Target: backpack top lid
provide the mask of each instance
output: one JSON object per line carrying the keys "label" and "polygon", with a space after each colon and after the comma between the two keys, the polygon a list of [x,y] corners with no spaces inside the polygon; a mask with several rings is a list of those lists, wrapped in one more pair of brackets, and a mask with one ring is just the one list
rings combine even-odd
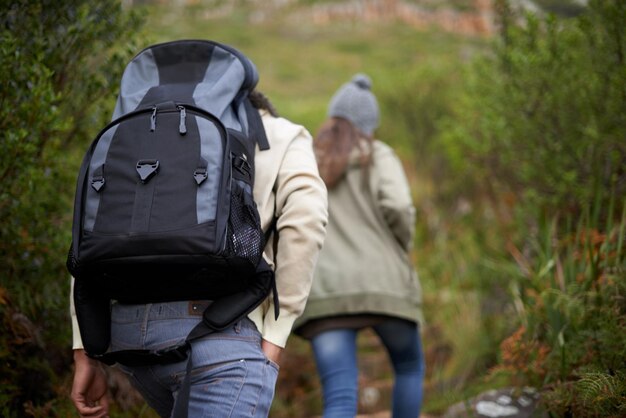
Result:
{"label": "backpack top lid", "polygon": [[122,76],[120,91],[112,120],[137,109],[154,106],[164,102],[171,101],[182,104],[191,104],[206,110],[220,119],[226,127],[248,133],[247,121],[241,101],[258,83],[258,73],[253,63],[244,55],[232,47],[208,40],[178,40],[148,47],[139,53],[127,66]]}

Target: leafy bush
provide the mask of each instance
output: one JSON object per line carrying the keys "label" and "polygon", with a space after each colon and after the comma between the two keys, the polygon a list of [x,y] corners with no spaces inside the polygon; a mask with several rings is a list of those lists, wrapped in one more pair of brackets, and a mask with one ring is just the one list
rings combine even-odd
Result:
{"label": "leafy bush", "polygon": [[494,198],[508,193],[512,204],[521,209],[538,208],[542,210],[580,214],[582,208],[600,193],[601,207],[606,208],[612,191],[618,195],[626,193],[626,78],[623,69],[626,65],[626,3],[618,0],[590,1],[588,12],[574,19],[560,20],[552,16],[541,18],[533,15],[515,16],[505,1],[500,1],[501,35],[493,54],[482,59],[468,72],[466,92],[458,98],[453,117],[449,119],[442,140],[450,163],[461,179],[472,179]]}
{"label": "leafy bush", "polygon": [[79,158],[76,149],[82,149],[108,116],[121,71],[131,49],[126,46],[140,25],[138,17],[122,10],[119,2],[111,0],[95,2],[76,0],[66,2],[14,0],[3,2],[0,48],[0,75],[3,87],[0,93],[0,246],[0,319],[5,330],[0,337],[0,414],[7,417],[29,415],[50,416],[50,405],[44,405],[55,396],[71,361],[68,310],[69,281],[64,262],[70,239],[70,222],[73,191]]}
{"label": "leafy bush", "polygon": [[[478,247],[485,264],[491,264],[491,279],[468,277],[474,289],[490,283],[496,288],[509,288],[512,299],[498,308],[502,313],[514,306],[518,313],[517,329],[501,345],[499,363],[491,377],[508,376],[514,384],[540,387],[544,406],[555,416],[623,416],[625,403],[626,309],[626,251],[624,245],[626,226],[626,141],[626,26],[626,3],[617,0],[591,1],[586,12],[570,19],[515,14],[506,1],[498,1],[501,33],[494,48],[466,69],[463,77],[465,85],[451,105],[452,114],[437,124],[438,133],[433,144],[442,150],[445,178],[438,185],[439,201],[460,196],[468,200]],[[484,300],[497,300],[499,295],[484,288]],[[452,213],[447,215],[452,229],[461,225]],[[489,239],[480,241],[479,230]]]}

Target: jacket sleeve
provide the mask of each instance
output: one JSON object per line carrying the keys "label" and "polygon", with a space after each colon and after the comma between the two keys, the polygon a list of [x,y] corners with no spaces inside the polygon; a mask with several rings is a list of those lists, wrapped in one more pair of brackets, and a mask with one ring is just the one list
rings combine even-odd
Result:
{"label": "jacket sleeve", "polygon": [[274,256],[276,281],[280,306],[280,314],[278,320],[274,318],[272,306],[267,310],[263,319],[262,333],[265,340],[284,347],[294,322],[303,312],[311,287],[315,265],[325,237],[325,229],[328,217],[326,188],[319,174],[312,146],[312,138],[304,128],[300,127],[299,131],[289,143],[281,161],[274,187],[277,221],[278,239]]}
{"label": "jacket sleeve", "polygon": [[372,172],[373,180],[374,195],[386,223],[397,241],[405,251],[409,251],[412,246],[415,228],[415,208],[413,204],[409,183],[400,160],[393,150],[377,140],[374,145],[375,149],[373,160],[374,168]]}
{"label": "jacket sleeve", "polygon": [[78,323],[75,306],[74,297],[74,285],[75,281],[74,277],[71,277],[70,307],[70,316],[72,327],[72,337],[73,341],[72,348],[75,349],[83,349],[83,345]]}

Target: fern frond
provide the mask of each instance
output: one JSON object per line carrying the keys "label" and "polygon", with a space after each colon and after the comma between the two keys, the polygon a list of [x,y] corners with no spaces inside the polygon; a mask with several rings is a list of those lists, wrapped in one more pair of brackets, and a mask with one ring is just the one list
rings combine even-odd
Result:
{"label": "fern frond", "polygon": [[581,374],[581,377],[576,384],[576,391],[580,399],[587,406],[591,406],[599,412],[605,412],[621,410],[626,402],[626,376],[621,372],[611,375],[607,373],[599,372],[586,372]]}

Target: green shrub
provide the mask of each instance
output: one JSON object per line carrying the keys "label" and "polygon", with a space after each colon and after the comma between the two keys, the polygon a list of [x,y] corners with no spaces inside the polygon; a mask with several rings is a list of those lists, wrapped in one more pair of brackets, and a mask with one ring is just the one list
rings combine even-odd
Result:
{"label": "green shrub", "polygon": [[69,279],[64,263],[69,243],[73,190],[79,159],[76,149],[83,149],[109,114],[121,71],[131,49],[127,46],[140,23],[137,17],[122,10],[119,2],[111,0],[95,2],[78,0],[59,2],[48,0],[31,1],[17,0],[3,2],[0,48],[0,77],[3,85],[0,95],[0,258],[0,319],[5,330],[0,336],[0,414],[7,417],[28,415],[51,416],[52,406],[48,404],[57,394],[71,362],[70,335],[68,312]]}
{"label": "green shrub", "polygon": [[441,143],[456,174],[463,179],[473,179],[480,189],[494,198],[509,193],[516,208],[578,213],[599,194],[605,209],[612,191],[618,195],[626,193],[626,75],[623,69],[626,64],[626,4],[621,0],[590,1],[588,12],[573,19],[540,18],[532,15],[517,16],[500,0],[501,34],[493,54],[482,58],[467,74],[467,88],[455,103],[454,114],[447,122]]}
{"label": "green shrub", "polygon": [[[493,49],[463,71],[464,86],[451,103],[452,115],[442,117],[432,149],[440,148],[446,175],[438,185],[438,202],[459,198],[468,200],[473,227],[478,254],[483,261],[492,271],[483,277],[467,276],[469,288],[483,289],[483,302],[503,297],[490,289],[509,289],[511,297],[497,307],[510,327],[519,327],[500,347],[500,364],[491,378],[505,376],[517,385],[539,387],[545,407],[555,416],[622,416],[624,412],[626,309],[626,252],[624,248],[626,177],[626,30],[626,3],[618,0],[590,1],[586,12],[570,19],[514,14],[506,1],[498,1],[501,33]],[[464,226],[453,212],[446,212],[448,231]],[[512,306],[519,316],[505,315]],[[495,329],[507,329],[502,323]]]}

